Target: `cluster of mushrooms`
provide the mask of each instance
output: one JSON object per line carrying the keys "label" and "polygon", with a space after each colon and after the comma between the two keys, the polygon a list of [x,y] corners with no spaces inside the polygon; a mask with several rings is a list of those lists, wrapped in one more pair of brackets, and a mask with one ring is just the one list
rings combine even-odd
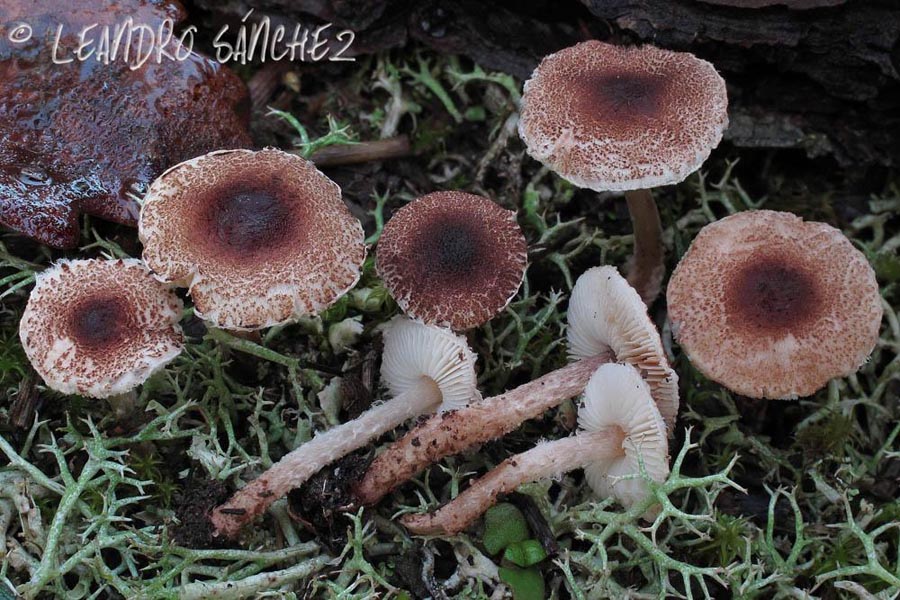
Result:
{"label": "cluster of mushrooms", "polygon": [[[389,220],[377,245],[376,270],[404,313],[385,324],[381,375],[390,397],[354,420],[317,433],[210,513],[216,536],[232,537],[274,502],[332,462],[416,417],[423,417],[407,434],[381,451],[353,489],[359,505],[371,505],[434,462],[510,432],[566,400],[580,396],[577,433],[508,458],[434,513],[404,516],[403,525],[416,534],[452,534],[466,528],[500,496],[527,482],[582,468],[593,492],[631,506],[669,475],[668,445],[678,416],[679,386],[647,307],[659,293],[664,274],[661,224],[650,188],[681,181],[700,166],[720,140],[728,121],[725,84],[712,65],[689,54],[588,41],[546,57],[525,86],[518,129],[530,155],[575,185],[599,191],[624,191],[634,226],[634,253],[624,278],[614,266],[592,267],[578,277],[569,300],[567,341],[571,364],[495,397],[483,398],[477,387],[476,358],[462,334],[500,313],[517,293],[527,268],[527,243],[514,214],[487,198],[458,191],[432,192],[404,206]],[[216,151],[176,165],[152,183],[141,205],[139,228],[144,260],[65,260],[39,275],[20,325],[25,352],[49,388],[113,400],[127,394],[178,355],[184,342],[179,325],[183,306],[172,288],[187,288],[196,315],[218,329],[251,332],[320,313],[355,286],[367,251],[362,226],[343,204],[339,187],[304,159],[274,149]],[[677,340],[699,372],[742,395],[786,400],[813,393],[833,378],[851,374],[864,363],[876,343],[883,309],[874,273],[865,258],[839,230],[785,213],[761,210],[729,216],[702,229],[680,262],[667,287],[668,315]]]}

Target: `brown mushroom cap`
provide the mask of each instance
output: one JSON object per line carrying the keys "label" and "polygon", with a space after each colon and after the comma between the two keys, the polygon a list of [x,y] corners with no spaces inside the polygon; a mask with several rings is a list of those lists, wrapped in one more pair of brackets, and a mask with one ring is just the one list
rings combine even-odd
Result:
{"label": "brown mushroom cap", "polygon": [[188,287],[198,315],[222,328],[242,330],[259,329],[321,312],[356,284],[365,255],[362,226],[342,202],[340,188],[304,159],[272,148],[255,152],[247,150],[218,151],[173,166],[151,185],[141,212],[140,238],[144,245],[143,258],[159,279]]}
{"label": "brown mushroom cap", "polygon": [[794,214],[764,210],[736,214],[707,226],[699,233],[673,274],[667,292],[669,315],[675,336],[695,366],[705,375],[740,394],[760,398],[789,399],[812,394],[833,378],[853,374],[865,361],[877,342],[883,310],[875,275],[867,260],[840,231],[824,223],[806,222]]}
{"label": "brown mushroom cap", "polygon": [[528,153],[577,186],[599,191],[641,189],[680,182],[700,166],[719,142],[728,123],[726,85],[711,64],[688,53],[673,52],[650,46],[624,47],[589,40],[545,57],[524,87],[518,132],[527,145]]}
{"label": "brown mushroom cap", "polygon": [[179,323],[183,304],[172,291],[156,280],[139,260],[92,260],[61,261],[38,275],[20,323],[20,336],[25,352],[35,369],[49,387],[66,394],[76,393],[97,398],[104,398],[131,390],[176,357],[181,352],[183,339]]}
{"label": "brown mushroom cap", "polygon": [[[155,177],[174,164],[215,149],[249,147],[249,94],[241,79],[224,64],[190,51],[190,43],[180,44],[178,32],[188,14],[179,2],[168,0],[3,0],[0,4],[0,186],[0,224],[57,248],[78,247],[81,213],[136,227],[140,207],[134,196],[141,196]],[[31,38],[25,43],[13,43],[10,33],[22,22],[31,28]],[[165,54],[179,56],[178,60],[162,59],[155,53],[138,67],[139,57],[165,43]],[[86,40],[89,59],[73,60],[73,54]],[[163,30],[177,33],[166,41]],[[140,26],[155,32],[146,38]],[[107,27],[112,34],[102,37]]]}
{"label": "brown mushroom cap", "polygon": [[429,193],[396,212],[385,227],[377,248],[377,271],[400,306],[409,315],[428,323],[462,331],[482,324],[502,310],[516,293],[523,279],[527,264],[526,241],[513,213],[482,196],[455,191]]}

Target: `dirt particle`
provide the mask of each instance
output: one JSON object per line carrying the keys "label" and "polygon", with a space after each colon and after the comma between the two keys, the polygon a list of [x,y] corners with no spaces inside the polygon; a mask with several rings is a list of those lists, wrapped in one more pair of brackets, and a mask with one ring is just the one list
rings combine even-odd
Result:
{"label": "dirt particle", "polygon": [[212,537],[213,528],[209,517],[212,510],[227,499],[229,495],[228,490],[222,482],[196,478],[190,479],[183,490],[175,499],[175,512],[178,522],[171,526],[171,535],[175,543],[181,546],[196,548],[214,548],[226,546],[225,540]]}

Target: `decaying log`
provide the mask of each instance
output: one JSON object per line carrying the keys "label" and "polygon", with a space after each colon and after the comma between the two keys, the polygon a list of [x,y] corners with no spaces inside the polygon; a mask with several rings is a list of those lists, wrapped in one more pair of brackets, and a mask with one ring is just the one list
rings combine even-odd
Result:
{"label": "decaying log", "polygon": [[301,23],[328,22],[357,32],[356,53],[366,53],[406,44],[413,40],[438,51],[466,55],[485,67],[526,78],[543,55],[589,37],[627,43],[648,42],[667,48],[690,51],[714,63],[728,81],[733,124],[726,137],[738,147],[799,148],[812,157],[829,155],[845,166],[897,164],[900,147],[900,43],[900,5],[893,0],[567,0],[481,2],[477,0],[231,0],[196,0],[195,4],[222,19],[237,19],[253,6],[256,14]]}

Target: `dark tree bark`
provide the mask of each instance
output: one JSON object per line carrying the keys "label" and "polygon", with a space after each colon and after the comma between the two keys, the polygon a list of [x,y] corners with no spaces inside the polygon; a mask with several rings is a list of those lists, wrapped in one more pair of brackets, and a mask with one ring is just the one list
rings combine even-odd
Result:
{"label": "dark tree bark", "polygon": [[831,155],[843,166],[896,165],[900,151],[900,7],[895,0],[579,0],[505,1],[490,3],[474,0],[228,0],[196,0],[197,7],[235,19],[254,6],[256,15],[266,14],[292,22],[328,22],[357,31],[356,52],[368,53],[417,41],[440,52],[466,55],[485,67],[526,78],[544,55],[590,37],[622,43],[652,43],[661,47],[692,52],[714,63],[729,83],[732,124],[725,137],[738,147],[803,149],[810,157]]}

